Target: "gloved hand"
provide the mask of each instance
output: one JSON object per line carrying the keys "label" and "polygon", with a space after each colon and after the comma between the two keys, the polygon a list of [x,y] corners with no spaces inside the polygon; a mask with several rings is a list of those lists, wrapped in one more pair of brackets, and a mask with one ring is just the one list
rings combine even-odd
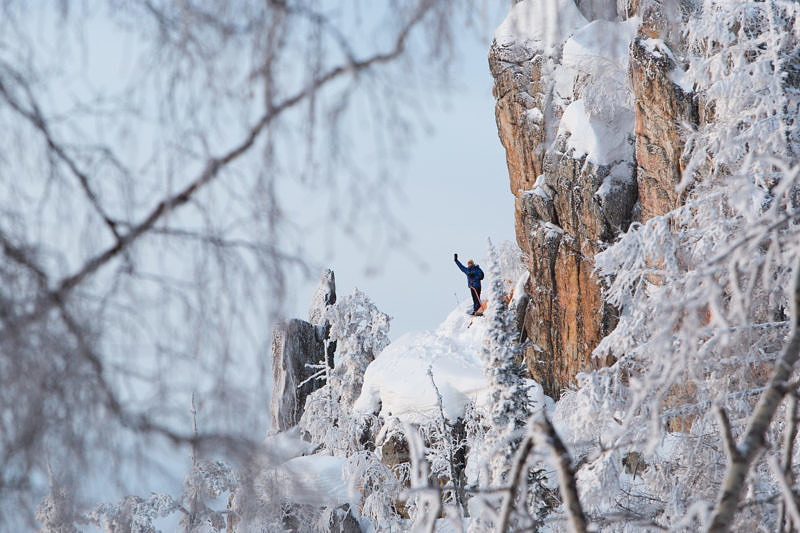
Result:
{"label": "gloved hand", "polygon": [[454,253],[454,261],[458,261],[458,254],[456,253]]}

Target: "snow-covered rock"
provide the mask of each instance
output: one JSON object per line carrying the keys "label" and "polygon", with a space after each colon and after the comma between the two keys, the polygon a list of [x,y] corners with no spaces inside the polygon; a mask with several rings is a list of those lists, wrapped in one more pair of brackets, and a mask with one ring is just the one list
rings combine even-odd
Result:
{"label": "snow-covered rock", "polygon": [[593,256],[627,229],[634,216],[637,189],[634,144],[635,113],[628,75],[629,47],[642,21],[635,17],[619,23],[610,15],[616,8],[609,2],[587,0],[576,6],[571,0],[527,0],[514,5],[505,21],[496,30],[489,61],[495,81],[496,115],[499,136],[506,150],[511,190],[515,194],[517,240],[528,259],[530,278],[527,291],[531,299],[524,324],[532,344],[525,356],[530,373],[555,398],[574,381],[575,374],[592,368],[591,351],[615,325],[615,312],[602,301],[600,288],[593,274]]}
{"label": "snow-covered rock", "polygon": [[334,272],[330,269],[326,269],[322,272],[320,281],[312,297],[308,317],[309,322],[320,325],[324,324],[326,309],[336,302],[336,293]]}
{"label": "snow-covered rock", "polygon": [[[366,369],[361,393],[353,407],[357,413],[366,414],[379,413],[384,420],[395,418],[404,423],[421,424],[440,417],[436,388],[442,399],[442,409],[446,418],[452,423],[463,416],[470,401],[480,408],[490,401],[486,393],[488,383],[484,372],[482,359],[488,329],[492,316],[490,310],[485,317],[474,317],[469,314],[471,303],[465,302],[453,310],[435,331],[410,332],[388,345]],[[509,243],[501,245],[500,262],[503,279],[515,276],[516,284],[506,283],[508,292],[515,292],[509,308],[517,311],[516,321],[521,323],[528,299],[525,287],[529,275],[522,266],[518,248]],[[531,382],[530,395],[534,403],[545,403],[541,386]],[[485,283],[483,298],[492,298],[490,283]]]}
{"label": "snow-covered rock", "polygon": [[556,52],[566,39],[579,28],[585,26],[588,22],[578,9],[573,0],[524,0],[513,5],[504,22],[494,31],[494,41],[501,46],[511,46],[522,43],[529,47],[542,50],[549,55]]}
{"label": "snow-covered rock", "polygon": [[[452,421],[462,416],[468,402],[477,398],[478,393],[487,387],[487,383],[481,367],[480,354],[486,329],[486,318],[476,318],[466,314],[470,305],[464,304],[453,311],[436,331],[411,332],[401,337],[384,349],[365,372],[361,394],[354,404],[354,411],[367,414],[379,411],[384,418],[396,417],[405,422],[421,423],[439,415],[439,407],[433,381],[441,394],[445,416]],[[429,367],[432,373],[433,383],[428,373]]]}

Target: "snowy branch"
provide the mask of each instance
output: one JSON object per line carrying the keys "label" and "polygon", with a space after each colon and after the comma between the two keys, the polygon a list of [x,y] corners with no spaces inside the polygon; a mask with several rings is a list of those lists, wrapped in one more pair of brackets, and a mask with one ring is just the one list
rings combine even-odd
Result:
{"label": "snowy branch", "polygon": [[[797,387],[795,386],[787,399],[786,414],[785,418],[786,422],[783,447],[780,467],[781,473],[790,488],[793,484],[793,474],[791,465],[793,450],[798,428],[797,422],[798,410],[798,402]],[[784,530],[784,522],[786,518],[786,502],[781,501],[779,505],[778,522],[778,526],[779,530],[789,531],[791,527],[788,522]],[[800,525],[800,522],[795,520],[795,524]]]}
{"label": "snowy branch", "polygon": [[736,447],[735,439],[733,435],[729,419],[725,411],[721,406],[717,406],[715,411],[720,425],[720,431],[724,446],[725,451],[729,461],[733,462],[741,460],[740,455]]}
{"label": "snowy branch", "polygon": [[793,328],[791,336],[783,351],[781,358],[776,362],[768,387],[759,400],[741,443],[732,455],[723,488],[710,520],[707,530],[712,533],[719,533],[729,531],[734,519],[749,468],[765,444],[768,427],[786,391],[786,385],[800,356],[800,264],[795,270],[795,282],[793,296]]}
{"label": "snowy branch", "polygon": [[[781,502],[788,511],[794,524],[800,524],[800,510],[798,510],[797,500],[787,477],[778,461],[774,456],[770,456],[767,460],[771,470],[777,481],[782,494]],[[778,524],[779,531],[783,530],[783,525],[781,520]]]}
{"label": "snowy branch", "polygon": [[529,432],[520,444],[510,472],[508,478],[511,483],[504,496],[499,515],[497,531],[504,532],[508,529],[512,509],[514,506],[515,496],[518,491],[524,476],[527,472],[527,463],[528,457],[534,446],[534,440],[533,435]]}

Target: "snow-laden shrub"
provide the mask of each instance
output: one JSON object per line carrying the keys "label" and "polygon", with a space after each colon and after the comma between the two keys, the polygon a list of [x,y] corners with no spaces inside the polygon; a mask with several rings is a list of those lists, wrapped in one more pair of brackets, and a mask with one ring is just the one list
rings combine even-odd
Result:
{"label": "snow-laden shrub", "polygon": [[180,504],[167,494],[154,494],[146,499],[135,496],[127,496],[115,504],[101,504],[85,517],[87,522],[101,528],[105,531],[111,533],[122,531],[133,533],[156,533],[157,531],[153,523],[156,519],[170,515],[180,508]]}
{"label": "snow-laden shrub", "polygon": [[400,519],[394,505],[400,494],[400,484],[391,470],[373,453],[369,451],[361,451],[353,454],[348,458],[343,467],[343,476],[350,481],[350,493],[361,495],[358,503],[359,515],[369,520],[375,531],[399,531],[400,525]]}
{"label": "snow-laden shrub", "polygon": [[352,294],[340,299],[326,309],[325,318],[330,325],[329,340],[336,343],[335,368],[326,370],[326,384],[307,397],[304,412],[298,425],[305,431],[312,442],[320,444],[330,453],[346,456],[353,452],[363,449],[363,443],[366,437],[373,432],[376,421],[371,415],[353,415],[351,407],[360,394],[366,367],[389,342],[388,336],[390,317],[378,309],[365,293],[355,289]]}
{"label": "snow-laden shrub", "polygon": [[196,530],[211,531],[223,531],[226,527],[226,521],[223,513],[208,506],[210,502],[225,493],[235,493],[239,485],[237,477],[229,465],[221,461],[205,460],[198,460],[194,462],[191,472],[185,477],[183,500],[188,513],[181,520],[181,525],[185,531],[192,532]]}

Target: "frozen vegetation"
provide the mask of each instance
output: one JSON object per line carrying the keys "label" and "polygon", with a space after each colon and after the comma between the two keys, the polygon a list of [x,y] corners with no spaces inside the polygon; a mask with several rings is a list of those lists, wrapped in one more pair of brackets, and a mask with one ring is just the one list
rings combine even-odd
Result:
{"label": "frozen vegetation", "polygon": [[[176,516],[185,531],[529,531],[780,531],[800,527],[796,485],[797,361],[800,356],[798,262],[800,258],[800,133],[797,122],[800,99],[800,6],[785,2],[744,3],[726,0],[681,3],[676,8],[686,31],[664,30],[669,40],[638,35],[643,19],[588,21],[571,0],[525,0],[515,4],[494,37],[499,46],[544,54],[559,120],[547,142],[565,142],[564,156],[611,168],[597,194],[602,203],[619,183],[633,180],[621,167],[632,163],[635,116],[628,79],[630,47],[641,45],[653,62],[669,60],[671,81],[698,104],[700,120],[682,125],[681,181],[672,188],[681,201],[660,215],[633,223],[593,259],[605,302],[615,309],[617,322],[593,353],[609,365],[580,373],[555,402],[530,376],[523,357],[525,341],[520,325],[529,273],[516,245],[489,246],[483,297],[489,301],[484,317],[469,317],[467,303],[453,310],[435,330],[410,333],[389,343],[389,319],[361,290],[335,299],[332,272],[324,275],[325,286],[314,295],[309,317],[326,331],[324,358],[314,365],[316,389],[307,396],[298,424],[227,462],[203,457],[203,449],[192,447],[191,464],[180,495],[154,494],[100,504],[76,520],[68,494],[54,485],[36,515],[44,532],[74,531],[74,523],[117,531],[153,532],[165,517]],[[556,194],[541,177],[530,193],[545,201]],[[550,122],[552,113],[535,108],[524,115],[533,123]],[[548,221],[542,225],[554,242],[565,229]],[[327,361],[328,347],[336,342],[334,357]]]}

